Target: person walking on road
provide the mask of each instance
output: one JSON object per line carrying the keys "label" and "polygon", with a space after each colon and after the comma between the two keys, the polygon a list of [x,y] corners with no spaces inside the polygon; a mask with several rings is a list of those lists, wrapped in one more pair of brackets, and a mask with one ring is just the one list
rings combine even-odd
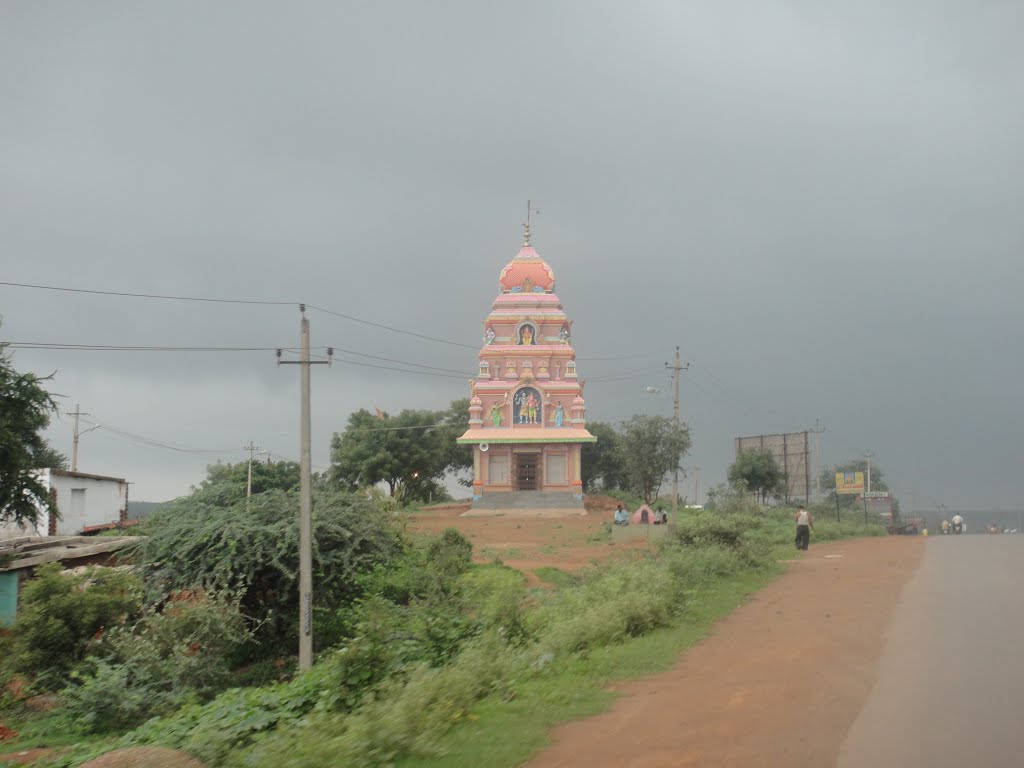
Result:
{"label": "person walking on road", "polygon": [[795,518],[797,526],[795,543],[798,550],[807,550],[809,546],[810,530],[813,530],[813,519],[811,515],[803,505],[799,505]]}

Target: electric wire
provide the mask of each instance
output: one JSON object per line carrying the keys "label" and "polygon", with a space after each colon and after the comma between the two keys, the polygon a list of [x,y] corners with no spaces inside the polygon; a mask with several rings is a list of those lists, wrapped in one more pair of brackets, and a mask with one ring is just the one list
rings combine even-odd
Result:
{"label": "electric wire", "polygon": [[[31,289],[105,296],[211,303],[272,306],[304,306],[309,309],[334,317],[404,335],[467,349],[479,349],[477,345],[469,344],[407,330],[316,305],[295,301],[188,296],[184,295],[90,289],[8,281],[0,281],[0,285]],[[577,358],[582,362],[593,361],[608,361],[645,358],[656,356],[656,352],[623,355],[588,357]],[[211,349],[208,351],[237,351]]]}
{"label": "electric wire", "polygon": [[243,449],[193,448],[187,448],[120,429],[107,423],[103,423],[88,419],[81,420],[102,431],[110,433],[139,446],[159,448],[187,454],[195,454],[212,455],[241,453]]}
{"label": "electric wire", "polygon": [[478,346],[418,333],[383,324],[309,304],[305,304],[307,308],[332,316],[369,326],[413,337],[454,346],[471,349],[478,349]]}
{"label": "electric wire", "polygon": [[301,302],[289,301],[237,299],[142,293],[138,292],[115,291],[66,287],[6,281],[0,281],[0,285],[43,290],[122,297],[214,303],[280,306],[297,306]]}

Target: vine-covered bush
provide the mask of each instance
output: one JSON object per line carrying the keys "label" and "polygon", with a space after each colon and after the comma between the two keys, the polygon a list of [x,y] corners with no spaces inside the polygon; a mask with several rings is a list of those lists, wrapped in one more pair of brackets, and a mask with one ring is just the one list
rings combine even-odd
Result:
{"label": "vine-covered bush", "polygon": [[[267,654],[286,644],[289,649],[298,613],[298,493],[274,490],[223,507],[184,497],[147,519],[142,531],[144,538],[133,552],[145,577],[149,600],[156,601],[177,590],[196,588],[236,596],[243,613],[257,621],[257,636]],[[336,610],[350,605],[361,593],[361,575],[401,553],[400,542],[385,513],[369,498],[321,487],[313,495],[315,607]]]}

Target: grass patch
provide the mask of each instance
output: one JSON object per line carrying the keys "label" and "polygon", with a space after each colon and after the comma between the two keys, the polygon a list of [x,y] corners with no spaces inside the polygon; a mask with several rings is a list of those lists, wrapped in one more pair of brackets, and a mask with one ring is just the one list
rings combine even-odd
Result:
{"label": "grass patch", "polygon": [[534,574],[543,582],[560,588],[570,586],[577,583],[577,578],[573,575],[553,566],[544,566],[533,570]]}
{"label": "grass patch", "polygon": [[607,690],[609,683],[664,671],[673,665],[681,652],[705,637],[712,624],[729,613],[782,570],[777,567],[762,571],[742,573],[722,580],[690,603],[677,624],[615,645],[604,646],[573,660],[551,674],[517,686],[515,698],[510,701],[487,699],[474,707],[469,718],[446,733],[437,745],[442,754],[436,757],[405,757],[394,764],[401,768],[503,768],[520,765],[550,743],[549,734],[554,724],[593,715],[607,710],[615,701],[615,695]]}

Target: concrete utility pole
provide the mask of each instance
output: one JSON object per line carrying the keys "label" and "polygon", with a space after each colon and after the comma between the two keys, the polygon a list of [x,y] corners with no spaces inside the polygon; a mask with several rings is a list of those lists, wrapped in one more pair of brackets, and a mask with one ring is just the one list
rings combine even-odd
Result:
{"label": "concrete utility pole", "polygon": [[[676,347],[674,364],[665,363],[666,369],[673,371],[674,389],[673,423],[677,433],[680,425],[679,416],[680,390],[680,371],[689,369],[689,362],[685,366],[681,365],[679,346]],[[673,473],[672,500],[673,526],[678,522],[678,505],[679,491],[678,487],[679,463],[677,459]]]}
{"label": "concrete utility pole", "polygon": [[78,448],[80,435],[85,434],[100,427],[95,425],[83,431],[80,431],[79,424],[79,420],[81,416],[88,416],[92,414],[80,411],[80,404],[76,403],[76,410],[65,414],[74,417],[73,428],[73,444],[71,464],[71,472],[78,472]]}
{"label": "concrete utility pole", "polygon": [[311,417],[310,394],[310,366],[316,364],[330,364],[334,349],[328,347],[328,360],[310,361],[310,339],[309,322],[305,315],[305,305],[300,303],[300,361],[281,361],[282,350],[277,349],[278,365],[296,364],[301,366],[300,387],[301,398],[300,419],[300,489],[299,552],[300,567],[299,602],[300,619],[299,630],[299,671],[307,671],[312,667],[313,655],[312,532],[311,469]]}
{"label": "concrete utility pole", "polygon": [[869,494],[871,491],[871,462],[872,454],[868,453],[865,454],[866,464],[866,490]]}
{"label": "concrete utility pole", "polygon": [[700,495],[700,467],[694,467],[695,491],[695,496],[694,503],[698,505],[703,506]]}
{"label": "concrete utility pole", "polygon": [[820,426],[820,419],[816,418],[815,427],[809,431],[815,434],[815,451],[814,484],[815,495],[816,499],[820,499],[821,495],[820,480],[821,444],[821,440],[820,436],[825,430],[824,426]]}
{"label": "concrete utility pole", "polygon": [[250,440],[248,445],[242,447],[249,453],[247,479],[247,490],[246,494],[247,502],[247,509],[248,511],[249,499],[251,497],[252,475],[252,467],[254,454],[262,450]]}

